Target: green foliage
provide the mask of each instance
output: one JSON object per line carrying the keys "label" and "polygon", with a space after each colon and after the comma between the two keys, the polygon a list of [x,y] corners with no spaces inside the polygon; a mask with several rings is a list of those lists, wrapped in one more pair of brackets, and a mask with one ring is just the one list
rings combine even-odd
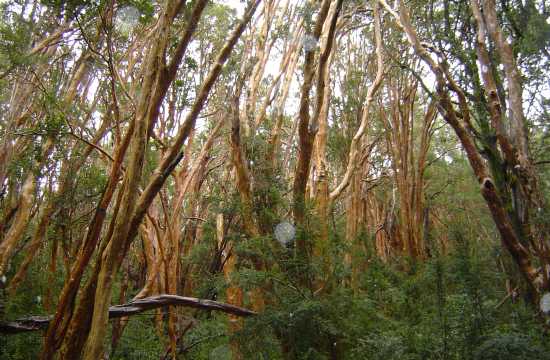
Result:
{"label": "green foliage", "polygon": [[[49,257],[37,257],[36,261],[29,267],[27,278],[20,285],[17,293],[13,296],[8,296],[0,284],[0,321],[6,321],[13,320],[31,315],[47,315],[48,313],[44,307],[45,300],[44,295],[48,289],[54,294],[61,282],[64,276],[63,271],[58,268],[58,273],[52,277],[50,272],[44,270],[48,268],[48,261]],[[41,332],[33,332],[7,336],[5,335],[0,335],[0,359],[11,360],[34,359],[39,357],[41,347],[43,338]],[[10,279],[17,269],[17,265],[22,259],[23,255],[18,255],[14,260],[6,275]]]}
{"label": "green foliage", "polygon": [[493,360],[506,359],[510,360],[537,359],[541,360],[550,359],[550,352],[542,347],[536,344],[528,337],[522,334],[517,334],[512,333],[508,334],[496,334],[492,337],[484,342],[475,352],[475,360]]}
{"label": "green foliage", "polygon": [[26,54],[25,49],[28,49],[31,39],[29,25],[27,22],[23,21],[10,22],[2,21],[0,24],[0,68],[4,70],[9,68],[26,64],[31,60]]}
{"label": "green foliage", "polygon": [[126,325],[123,336],[117,346],[116,350],[110,358],[115,360],[132,359],[155,360],[159,358],[159,354],[162,354],[165,350],[163,342],[158,340],[160,339],[154,329],[155,325],[153,321],[153,316],[149,316],[143,317],[138,316],[131,317]]}
{"label": "green foliage", "polygon": [[29,334],[26,333],[8,336],[0,336],[0,358],[7,360],[29,360],[38,358],[40,353],[39,351],[42,341],[42,339],[39,333]]}
{"label": "green foliage", "polygon": [[151,20],[154,14],[154,3],[150,0],[129,0],[125,1],[121,1],[119,5],[123,5],[135,7],[139,12],[141,16],[140,18],[140,22],[145,23]]}
{"label": "green foliage", "polygon": [[[493,271],[495,254],[492,246],[476,243],[457,223],[451,232],[454,251],[443,256],[434,251],[432,258],[424,263],[386,264],[372,257],[365,272],[361,274],[358,291],[354,292],[345,286],[346,272],[334,277],[328,290],[315,292],[301,283],[300,276],[306,271],[317,277],[320,270],[314,263],[305,264],[294,257],[293,253],[279,248],[270,236],[243,240],[238,237],[231,237],[241,261],[233,278],[245,293],[257,287],[264,288],[267,306],[263,314],[246,320],[243,328],[232,341],[239,342],[246,359],[329,359],[335,356],[342,359],[482,359],[505,358],[506,351],[524,358],[546,358],[548,347],[543,341],[541,326],[532,317],[530,309],[520,302],[507,301],[497,306],[505,295],[503,274]],[[225,331],[226,317],[219,315],[205,315],[187,337],[187,355],[194,359],[225,358],[230,350],[230,339]],[[200,286],[199,295],[216,294],[221,301],[227,285],[222,277],[199,272],[194,279]],[[193,264],[200,265],[199,258],[212,257],[215,234],[214,224],[210,223],[205,227],[205,239],[211,239],[195,250]],[[331,251],[335,259],[339,258],[341,244],[337,228],[331,235]],[[253,259],[273,264],[270,271],[255,270]],[[342,271],[342,265],[337,261],[334,265],[335,272]],[[304,232],[304,236],[314,236],[310,232]],[[368,242],[373,240],[367,236],[363,240]],[[245,294],[245,307],[249,305]]]}

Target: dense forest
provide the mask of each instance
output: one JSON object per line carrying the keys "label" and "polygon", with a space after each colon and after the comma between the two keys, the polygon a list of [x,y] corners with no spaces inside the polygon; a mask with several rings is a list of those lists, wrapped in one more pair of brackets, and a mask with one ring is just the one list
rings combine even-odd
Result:
{"label": "dense forest", "polygon": [[550,359],[550,2],[540,0],[2,0],[0,12],[0,359]]}

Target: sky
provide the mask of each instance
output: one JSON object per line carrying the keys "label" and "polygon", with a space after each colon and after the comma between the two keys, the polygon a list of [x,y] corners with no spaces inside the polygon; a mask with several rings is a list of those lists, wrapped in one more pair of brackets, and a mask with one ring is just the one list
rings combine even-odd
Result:
{"label": "sky", "polygon": [[237,10],[238,15],[240,15],[243,13],[246,6],[246,0],[245,2],[241,2],[241,0],[219,0],[218,3],[227,5]]}

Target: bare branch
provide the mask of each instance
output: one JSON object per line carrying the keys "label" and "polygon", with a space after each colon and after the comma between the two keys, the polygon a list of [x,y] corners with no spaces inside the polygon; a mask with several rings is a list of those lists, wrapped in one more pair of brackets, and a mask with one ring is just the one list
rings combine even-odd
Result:
{"label": "bare branch", "polygon": [[[136,300],[126,304],[111,306],[109,309],[109,319],[125,317],[135,315],[151,309],[167,306],[177,306],[190,307],[210,311],[219,311],[238,316],[244,317],[257,315],[257,313],[248,309],[212,300],[164,294]],[[32,316],[27,318],[24,318],[9,322],[0,322],[0,333],[5,334],[14,334],[24,332],[40,330],[45,330],[49,324],[53,317],[51,316]]]}

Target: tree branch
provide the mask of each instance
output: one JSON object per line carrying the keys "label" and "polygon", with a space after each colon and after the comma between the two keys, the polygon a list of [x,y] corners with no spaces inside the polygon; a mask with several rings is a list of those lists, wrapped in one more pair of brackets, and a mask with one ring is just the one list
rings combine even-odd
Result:
{"label": "tree branch", "polygon": [[[163,294],[136,300],[126,304],[111,306],[109,309],[109,318],[111,319],[130,316],[138,314],[148,310],[166,306],[180,306],[212,311],[219,311],[243,317],[255,315],[258,313],[247,309],[224,303],[211,300],[173,295]],[[0,322],[0,333],[5,334],[14,334],[22,332],[41,330],[46,330],[53,316],[33,316],[8,322]]]}

